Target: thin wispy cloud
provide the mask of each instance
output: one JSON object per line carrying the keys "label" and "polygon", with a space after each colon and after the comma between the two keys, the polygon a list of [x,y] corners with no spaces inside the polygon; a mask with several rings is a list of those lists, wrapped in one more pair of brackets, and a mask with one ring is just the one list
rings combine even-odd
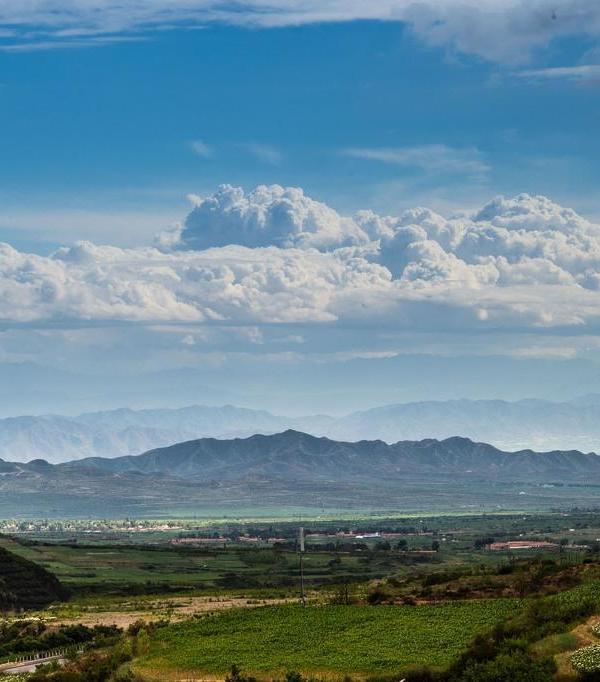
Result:
{"label": "thin wispy cloud", "polygon": [[227,0],[67,0],[3,0],[0,4],[0,29],[16,30],[14,45],[32,42],[25,37],[36,31],[44,31],[47,37],[41,39],[47,48],[67,30],[74,36],[156,31],[183,26],[189,27],[223,23],[241,26],[269,28],[317,23],[368,20],[405,22],[427,44],[479,56],[492,61],[511,63],[522,63],[527,61],[533,50],[546,46],[555,39],[571,36],[587,36],[593,39],[600,38],[600,4],[595,0],[572,0],[557,4],[555,0],[540,0],[533,2],[518,0],[421,0],[370,0],[366,2],[341,2],[337,0],[254,0],[241,0],[233,4]]}
{"label": "thin wispy cloud", "polygon": [[579,82],[592,81],[596,81],[600,80],[600,64],[587,64],[583,65],[558,67],[529,70],[524,70],[517,73],[518,77],[527,79],[544,80],[563,80]]}
{"label": "thin wispy cloud", "polygon": [[145,36],[90,36],[86,38],[72,39],[65,40],[61,39],[57,39],[37,41],[28,41],[13,43],[0,44],[0,52],[15,53],[37,52],[41,51],[86,48],[96,46],[105,46],[123,43],[141,42],[146,40]]}
{"label": "thin wispy cloud", "polygon": [[241,143],[239,146],[259,161],[265,163],[272,165],[279,165],[283,158],[283,156],[280,150],[273,146],[259,143]]}
{"label": "thin wispy cloud", "polygon": [[195,140],[190,143],[191,150],[198,156],[202,158],[209,158],[213,156],[213,151],[211,147],[202,140]]}
{"label": "thin wispy cloud", "polygon": [[405,147],[385,147],[375,148],[363,147],[349,148],[342,151],[344,155],[354,158],[391,164],[409,168],[414,168],[431,173],[458,173],[475,178],[485,178],[491,169],[485,161],[481,152],[475,148],[454,148],[441,144],[428,145]]}

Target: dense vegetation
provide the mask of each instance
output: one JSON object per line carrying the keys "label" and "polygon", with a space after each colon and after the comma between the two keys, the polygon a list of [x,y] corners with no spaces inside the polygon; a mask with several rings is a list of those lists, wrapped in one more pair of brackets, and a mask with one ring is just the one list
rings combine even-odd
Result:
{"label": "dense vegetation", "polygon": [[474,635],[490,629],[513,611],[517,604],[509,599],[490,602],[455,603],[436,606],[397,607],[343,606],[286,606],[268,607],[252,610],[238,610],[175,625],[157,630],[152,641],[152,652],[139,664],[142,670],[160,671],[161,667],[185,670],[200,669],[211,673],[224,674],[233,662],[240,664],[253,673],[275,673],[296,668],[305,672],[334,671],[341,673],[393,673],[408,667],[427,664],[441,669],[452,663],[468,645]]}
{"label": "dense vegetation", "polygon": [[[464,651],[459,660],[450,670],[446,679],[468,682],[483,682],[490,680],[549,682],[554,678],[555,665],[552,655],[535,649],[534,645],[553,635],[567,631],[574,625],[600,609],[600,583],[592,582],[554,595],[525,600],[521,609],[483,635],[476,636],[468,648]],[[513,667],[518,664],[518,671]]]}
{"label": "dense vegetation", "polygon": [[62,601],[68,598],[68,591],[64,588],[56,577],[39,565],[0,547],[0,611],[39,608],[56,601]]}
{"label": "dense vegetation", "polygon": [[568,629],[600,608],[600,583],[589,583],[555,595],[522,601],[505,599],[460,601],[436,605],[398,606],[277,606],[248,611],[239,610],[156,629],[152,638],[150,653],[136,662],[137,669],[151,679],[160,679],[165,670],[184,672],[194,670],[212,674],[224,674],[232,663],[242,666],[251,675],[262,677],[282,676],[286,670],[300,670],[303,674],[316,675],[334,672],[338,675],[362,674],[405,677],[409,680],[451,680],[455,682],[480,682],[494,680],[547,682],[553,678],[555,668],[553,658],[533,649],[533,644]]}
{"label": "dense vegetation", "polygon": [[47,623],[41,620],[29,620],[0,621],[0,661],[15,655],[28,654],[66,648],[87,643],[104,643],[106,639],[116,636],[119,632],[115,627],[101,626],[90,628],[83,625],[74,625],[55,627],[49,627]]}
{"label": "dense vegetation", "polygon": [[54,662],[41,666],[32,674],[24,677],[29,682],[136,682],[137,678],[129,672],[126,666],[133,656],[145,653],[147,649],[148,633],[141,622],[130,627],[128,631],[124,633],[115,628],[94,629],[92,639],[87,643],[84,651],[66,662],[64,666]]}

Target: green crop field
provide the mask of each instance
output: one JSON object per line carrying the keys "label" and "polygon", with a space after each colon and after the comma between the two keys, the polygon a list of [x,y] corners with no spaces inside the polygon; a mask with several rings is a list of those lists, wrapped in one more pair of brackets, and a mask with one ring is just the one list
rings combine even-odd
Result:
{"label": "green crop field", "polygon": [[210,583],[228,571],[241,571],[246,567],[235,553],[187,552],[178,552],[169,548],[160,549],[139,547],[102,546],[79,546],[43,545],[21,546],[4,539],[0,545],[50,570],[67,585],[106,585],[126,583],[164,582],[175,586]]}
{"label": "green crop field", "polygon": [[[107,592],[116,587],[130,585],[168,585],[172,588],[183,587],[207,588],[224,587],[265,587],[297,585],[299,578],[298,555],[293,552],[277,552],[272,549],[233,548],[225,550],[194,548],[177,549],[164,544],[160,546],[139,545],[63,545],[55,543],[23,545],[0,536],[0,546],[42,566],[56,575],[63,583],[71,588],[84,590],[90,587]],[[387,554],[363,557],[355,555],[313,551],[304,558],[305,577],[309,585],[348,580],[364,580],[402,571],[402,558],[397,555]]]}
{"label": "green crop field", "polygon": [[136,669],[153,679],[170,679],[170,673],[191,671],[222,675],[234,664],[262,678],[289,670],[338,675],[353,674],[398,673],[411,666],[426,665],[443,669],[453,662],[477,633],[488,630],[514,610],[518,603],[514,599],[446,603],[442,605],[404,606],[311,606],[304,608],[295,605],[264,607],[252,610],[237,610],[161,628],[154,633],[149,654],[136,663]]}

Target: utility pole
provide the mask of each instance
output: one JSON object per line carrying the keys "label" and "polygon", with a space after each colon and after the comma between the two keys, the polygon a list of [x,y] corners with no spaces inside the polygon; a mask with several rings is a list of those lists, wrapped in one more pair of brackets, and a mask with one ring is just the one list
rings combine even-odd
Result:
{"label": "utility pole", "polygon": [[300,584],[301,592],[300,597],[302,606],[306,607],[306,599],[304,583],[304,569],[303,560],[305,548],[304,533],[304,528],[300,526],[299,531],[299,546],[300,578]]}

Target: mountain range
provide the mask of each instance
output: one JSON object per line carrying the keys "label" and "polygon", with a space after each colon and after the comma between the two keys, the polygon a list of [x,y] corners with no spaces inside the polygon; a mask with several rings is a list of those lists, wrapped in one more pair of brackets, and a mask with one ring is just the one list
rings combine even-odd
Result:
{"label": "mountain range", "polygon": [[303,513],[307,510],[334,513],[344,510],[443,510],[549,508],[595,504],[600,486],[600,457],[594,454],[559,450],[543,453],[526,450],[511,453],[466,438],[428,439],[387,444],[381,440],[346,442],[289,430],[280,433],[222,440],[207,437],[152,450],[140,455],[111,458],[90,458],[54,465],[40,459],[27,463],[0,461],[0,514],[17,509],[23,516],[146,516],[238,514],[269,515]]}
{"label": "mountain range", "polygon": [[498,400],[460,400],[415,402],[384,406],[339,417],[320,415],[301,417],[278,416],[267,411],[233,407],[193,406],[175,409],[117,410],[88,413],[73,417],[53,415],[13,417],[0,419],[0,457],[12,461],[24,462],[40,458],[55,463],[88,457],[114,457],[134,454],[184,441],[207,437],[228,438],[275,433],[289,428],[341,440],[381,440],[392,443],[402,440],[443,439],[458,435],[488,443],[505,450],[529,448],[538,450],[571,449],[600,451],[600,395],[591,395],[569,401],[523,400],[513,402]]}

